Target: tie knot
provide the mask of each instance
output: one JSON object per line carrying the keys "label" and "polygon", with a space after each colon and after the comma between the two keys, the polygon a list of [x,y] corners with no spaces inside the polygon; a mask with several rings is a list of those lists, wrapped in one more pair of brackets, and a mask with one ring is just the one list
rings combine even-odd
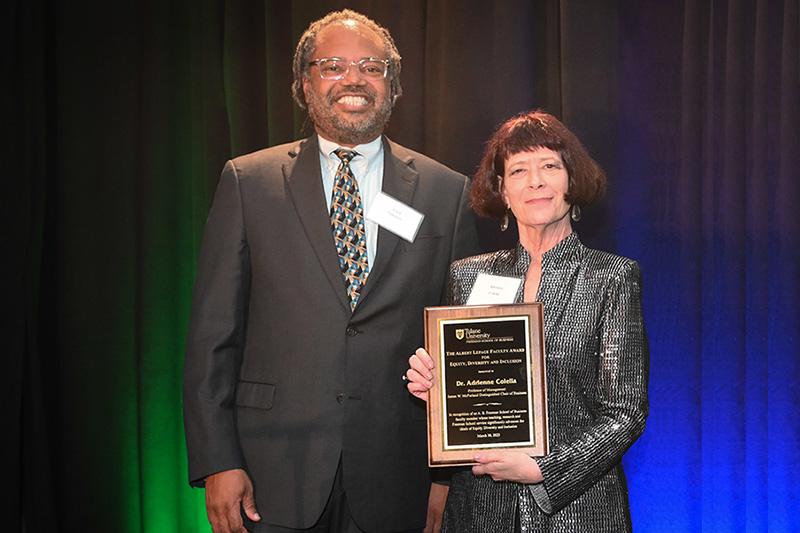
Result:
{"label": "tie knot", "polygon": [[334,153],[341,161],[345,163],[349,163],[358,153],[352,150],[344,149],[345,148],[340,148],[336,150],[335,149]]}

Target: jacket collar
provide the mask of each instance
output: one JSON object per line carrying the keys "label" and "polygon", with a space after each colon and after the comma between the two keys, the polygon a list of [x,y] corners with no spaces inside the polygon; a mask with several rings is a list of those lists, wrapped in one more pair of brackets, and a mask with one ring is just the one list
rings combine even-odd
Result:
{"label": "jacket collar", "polygon": [[[349,313],[350,308],[338,262],[338,255],[333,241],[323,188],[318,154],[319,146],[317,134],[291,146],[288,153],[290,159],[283,166],[283,175],[292,201],[326,277],[345,310]],[[383,192],[408,205],[412,205],[419,177],[414,164],[414,154],[383,136],[384,150],[384,161]],[[362,308],[367,300],[372,288],[390,267],[390,259],[399,241],[398,236],[380,227],[375,264],[370,266],[370,274],[362,292],[355,312]]]}
{"label": "jacket collar", "polygon": [[[412,205],[418,182],[419,176],[414,164],[414,154],[408,150],[383,136],[384,148],[384,172],[382,190],[388,195],[407,205]],[[378,233],[377,252],[374,265],[370,266],[370,273],[362,292],[355,313],[363,307],[373,288],[391,266],[391,258],[396,248],[400,237],[380,226]]]}

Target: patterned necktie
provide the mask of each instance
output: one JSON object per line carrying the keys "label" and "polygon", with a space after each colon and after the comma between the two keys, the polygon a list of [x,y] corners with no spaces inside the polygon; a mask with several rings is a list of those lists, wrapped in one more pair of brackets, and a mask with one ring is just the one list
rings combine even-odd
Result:
{"label": "patterned necktie", "polygon": [[339,265],[344,278],[345,286],[350,300],[351,310],[355,309],[362,289],[367,279],[369,271],[362,203],[357,183],[352,173],[349,162],[358,154],[353,151],[340,148],[334,151],[341,162],[336,172],[333,187],[330,215],[335,244],[339,255]]}

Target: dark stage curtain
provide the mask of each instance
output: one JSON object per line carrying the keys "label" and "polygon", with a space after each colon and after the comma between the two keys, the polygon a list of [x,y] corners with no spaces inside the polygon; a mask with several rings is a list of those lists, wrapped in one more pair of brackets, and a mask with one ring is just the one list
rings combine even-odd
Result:
{"label": "dark stage curtain", "polygon": [[[183,344],[198,243],[219,172],[227,158],[303,136],[304,116],[293,106],[289,91],[292,48],[309,21],[342,6],[361,11],[389,27],[403,56],[404,96],[398,101],[388,133],[394,139],[470,175],[494,126],[515,112],[540,107],[562,117],[610,174],[609,194],[575,226],[586,243],[638,259],[644,272],[646,321],[651,343],[651,413],[644,436],[625,457],[636,531],[792,531],[800,503],[800,215],[800,8],[798,0],[654,1],[591,2],[572,0],[503,1],[453,0],[274,2],[221,1],[61,2],[32,0],[3,7],[5,92],[2,110],[8,138],[3,147],[7,188],[3,198],[9,353],[2,398],[10,413],[3,454],[14,496],[3,500],[10,531],[182,532],[207,530],[202,493],[187,486],[180,403]],[[482,220],[481,239],[486,250],[511,245],[516,236]]]}

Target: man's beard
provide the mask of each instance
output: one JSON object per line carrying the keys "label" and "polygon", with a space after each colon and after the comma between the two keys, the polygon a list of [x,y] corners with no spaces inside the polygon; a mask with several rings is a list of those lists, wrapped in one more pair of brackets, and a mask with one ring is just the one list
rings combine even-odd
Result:
{"label": "man's beard", "polygon": [[372,108],[361,114],[353,114],[353,120],[339,114],[334,109],[334,103],[341,94],[360,95],[366,98],[369,103],[373,103],[376,98],[375,92],[368,87],[343,86],[337,92],[330,91],[327,95],[321,96],[312,90],[307,92],[306,97],[308,113],[317,130],[322,132],[324,136],[332,136],[329,140],[342,144],[355,145],[367,143],[378,137],[383,131],[390,117],[392,109],[391,99],[387,94],[376,109]]}

